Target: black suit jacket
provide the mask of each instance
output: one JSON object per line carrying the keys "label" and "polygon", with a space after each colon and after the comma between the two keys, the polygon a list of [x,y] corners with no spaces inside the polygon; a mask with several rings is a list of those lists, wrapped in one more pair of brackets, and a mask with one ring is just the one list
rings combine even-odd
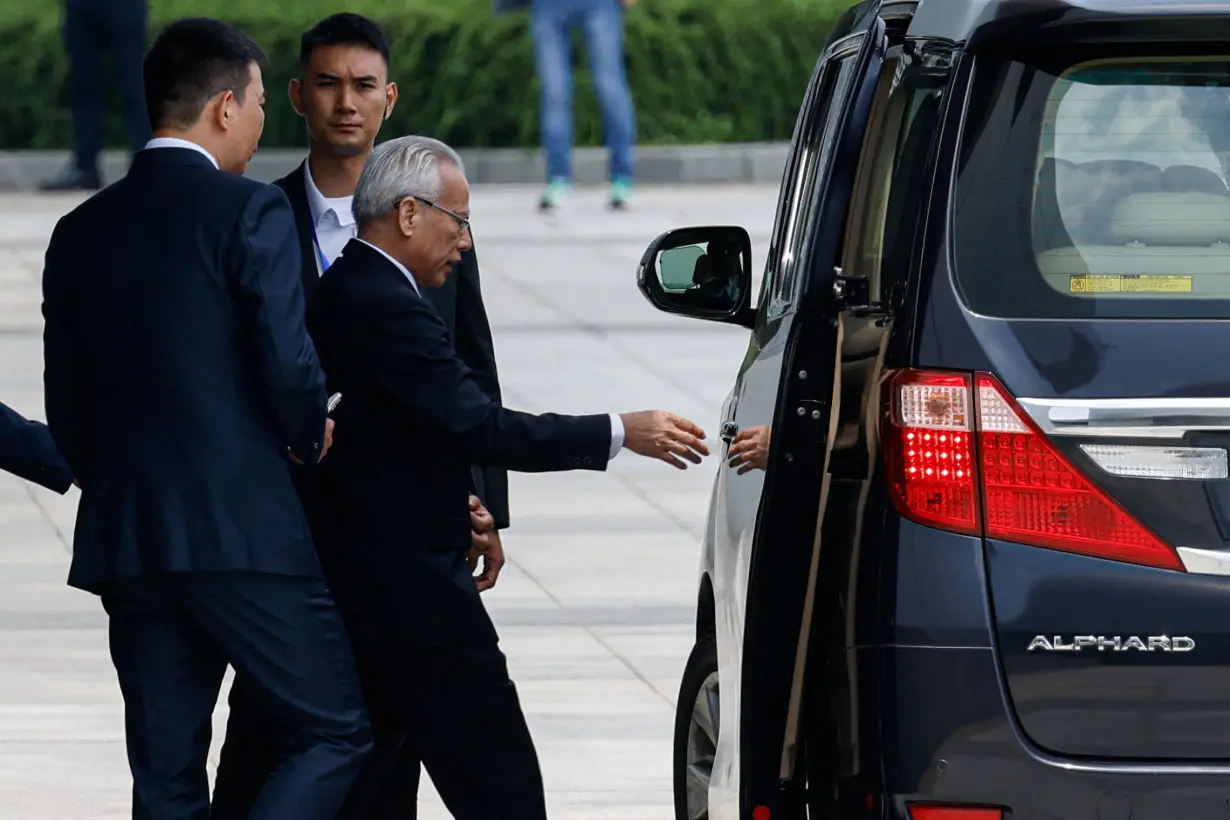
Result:
{"label": "black suit jacket", "polygon": [[308,325],[332,390],[346,396],[334,414],[337,422],[332,450],[310,477],[306,504],[323,566],[358,653],[395,665],[410,656],[389,651],[389,642],[404,638],[422,645],[470,645],[495,640],[495,632],[482,605],[465,558],[471,531],[467,499],[472,463],[525,471],[605,470],[609,457],[611,426],[608,416],[532,415],[504,409],[482,390],[470,369],[457,357],[445,324],[433,306],[419,295],[405,274],[378,251],[354,239],[321,279],[309,302]]}
{"label": "black suit jacket", "polygon": [[[429,290],[424,294],[437,310],[449,331],[458,356],[470,369],[479,387],[497,404],[502,401],[492,335],[481,291],[476,251],[472,248],[462,254],[460,262],[441,288]],[[292,172],[274,183],[285,191],[294,209],[299,238],[304,288],[309,298],[320,278],[317,266],[317,252],[313,244],[314,231],[307,191],[305,162]],[[476,492],[492,515],[498,529],[508,528],[510,522],[507,471],[501,467],[473,465],[472,474]]]}
{"label": "black suit jacket", "polygon": [[0,402],[0,469],[41,485],[61,494],[66,493],[73,480],[73,473],[58,450],[46,426],[41,423],[28,420]]}
{"label": "black suit jacket", "polygon": [[69,583],[86,589],[151,571],[252,571],[319,577],[320,570],[301,505],[291,481],[287,448],[310,464],[320,456],[326,420],[324,378],[305,328],[299,254],[292,210],[281,189],[217,170],[202,153],[184,148],[158,148],[138,152],[126,177],[90,198],[58,221],[47,251],[43,281],[45,329],[45,401],[49,430],[82,487]]}

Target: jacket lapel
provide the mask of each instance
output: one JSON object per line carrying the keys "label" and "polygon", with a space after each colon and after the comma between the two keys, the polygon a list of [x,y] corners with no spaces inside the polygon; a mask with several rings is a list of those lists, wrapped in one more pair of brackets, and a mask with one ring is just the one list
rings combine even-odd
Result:
{"label": "jacket lapel", "polygon": [[300,244],[302,268],[301,273],[305,295],[310,295],[320,278],[318,268],[317,253],[314,241],[314,226],[308,201],[305,177],[306,161],[286,176],[273,182],[286,193],[293,209]]}

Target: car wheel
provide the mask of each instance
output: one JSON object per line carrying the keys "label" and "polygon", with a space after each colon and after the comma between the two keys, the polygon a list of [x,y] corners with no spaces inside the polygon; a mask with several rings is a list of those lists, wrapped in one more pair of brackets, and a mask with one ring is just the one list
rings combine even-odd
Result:
{"label": "car wheel", "polygon": [[674,740],[674,787],[676,820],[708,820],[709,789],[717,744],[719,719],[719,691],[716,647],[712,636],[707,636],[695,644],[686,664],[677,701]]}

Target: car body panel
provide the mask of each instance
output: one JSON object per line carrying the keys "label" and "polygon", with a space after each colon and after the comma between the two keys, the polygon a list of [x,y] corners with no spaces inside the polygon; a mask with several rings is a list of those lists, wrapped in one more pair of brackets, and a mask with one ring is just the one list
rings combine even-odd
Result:
{"label": "car body panel", "polygon": [[[888,51],[885,75],[906,85],[922,65],[935,66],[946,79],[916,183],[924,188],[914,222],[899,229],[905,253],[891,266],[896,282],[870,283],[867,305],[808,308],[834,323],[837,354],[827,432],[775,429],[771,459],[822,438],[827,447],[810,567],[795,578],[758,586],[758,561],[776,546],[762,540],[764,509],[775,491],[773,469],[738,475],[723,464],[715,481],[702,578],[712,582],[722,693],[722,734],[710,797],[711,818],[747,818],[755,805],[771,806],[773,820],[813,817],[903,818],[915,802],[997,806],[1039,819],[1223,817],[1230,795],[1230,701],[1220,697],[1230,680],[1230,596],[1230,481],[1152,482],[1106,474],[1081,448],[1091,437],[1069,429],[1051,443],[1093,485],[1168,543],[1201,551],[1207,563],[1178,572],[935,529],[904,519],[888,498],[880,446],[886,410],[885,379],[904,366],[992,374],[1020,404],[1021,417],[1045,426],[1053,402],[1226,399],[1227,412],[1217,425],[1181,420],[1182,444],[1230,448],[1230,376],[1216,351],[1230,347],[1230,321],[1215,319],[998,318],[972,309],[956,272],[955,234],[958,164],[973,71],[1018,37],[1059,42],[1076,32],[1124,42],[1155,36],[1191,42],[1230,30],[1230,0],[1125,0],[886,0],[847,11],[838,39],[875,12],[909,19],[905,52]],[[755,332],[724,418],[740,427],[782,423],[780,399],[789,390],[790,335]],[[802,715],[803,765],[792,769],[790,725],[782,732],[778,720],[800,687],[798,675],[783,701],[781,669],[791,666],[789,633],[780,607],[771,621],[753,615],[769,596],[792,602],[806,588]],[[998,264],[994,239],[1004,226],[987,217],[985,268]],[[992,156],[982,173],[991,181],[997,172]],[[857,263],[841,278],[859,278]],[[803,569],[797,545],[790,560]]]}

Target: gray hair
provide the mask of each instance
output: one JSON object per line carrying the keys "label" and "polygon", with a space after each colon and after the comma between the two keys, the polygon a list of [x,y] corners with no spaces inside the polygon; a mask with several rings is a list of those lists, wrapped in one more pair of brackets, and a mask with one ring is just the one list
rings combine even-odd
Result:
{"label": "gray hair", "polygon": [[421,136],[405,136],[384,142],[376,147],[363,168],[352,203],[352,212],[360,229],[366,224],[391,213],[398,203],[408,197],[419,197],[433,202],[442,194],[443,185],[439,167],[441,162],[451,163],[464,174],[464,165],[456,151],[441,141]]}

